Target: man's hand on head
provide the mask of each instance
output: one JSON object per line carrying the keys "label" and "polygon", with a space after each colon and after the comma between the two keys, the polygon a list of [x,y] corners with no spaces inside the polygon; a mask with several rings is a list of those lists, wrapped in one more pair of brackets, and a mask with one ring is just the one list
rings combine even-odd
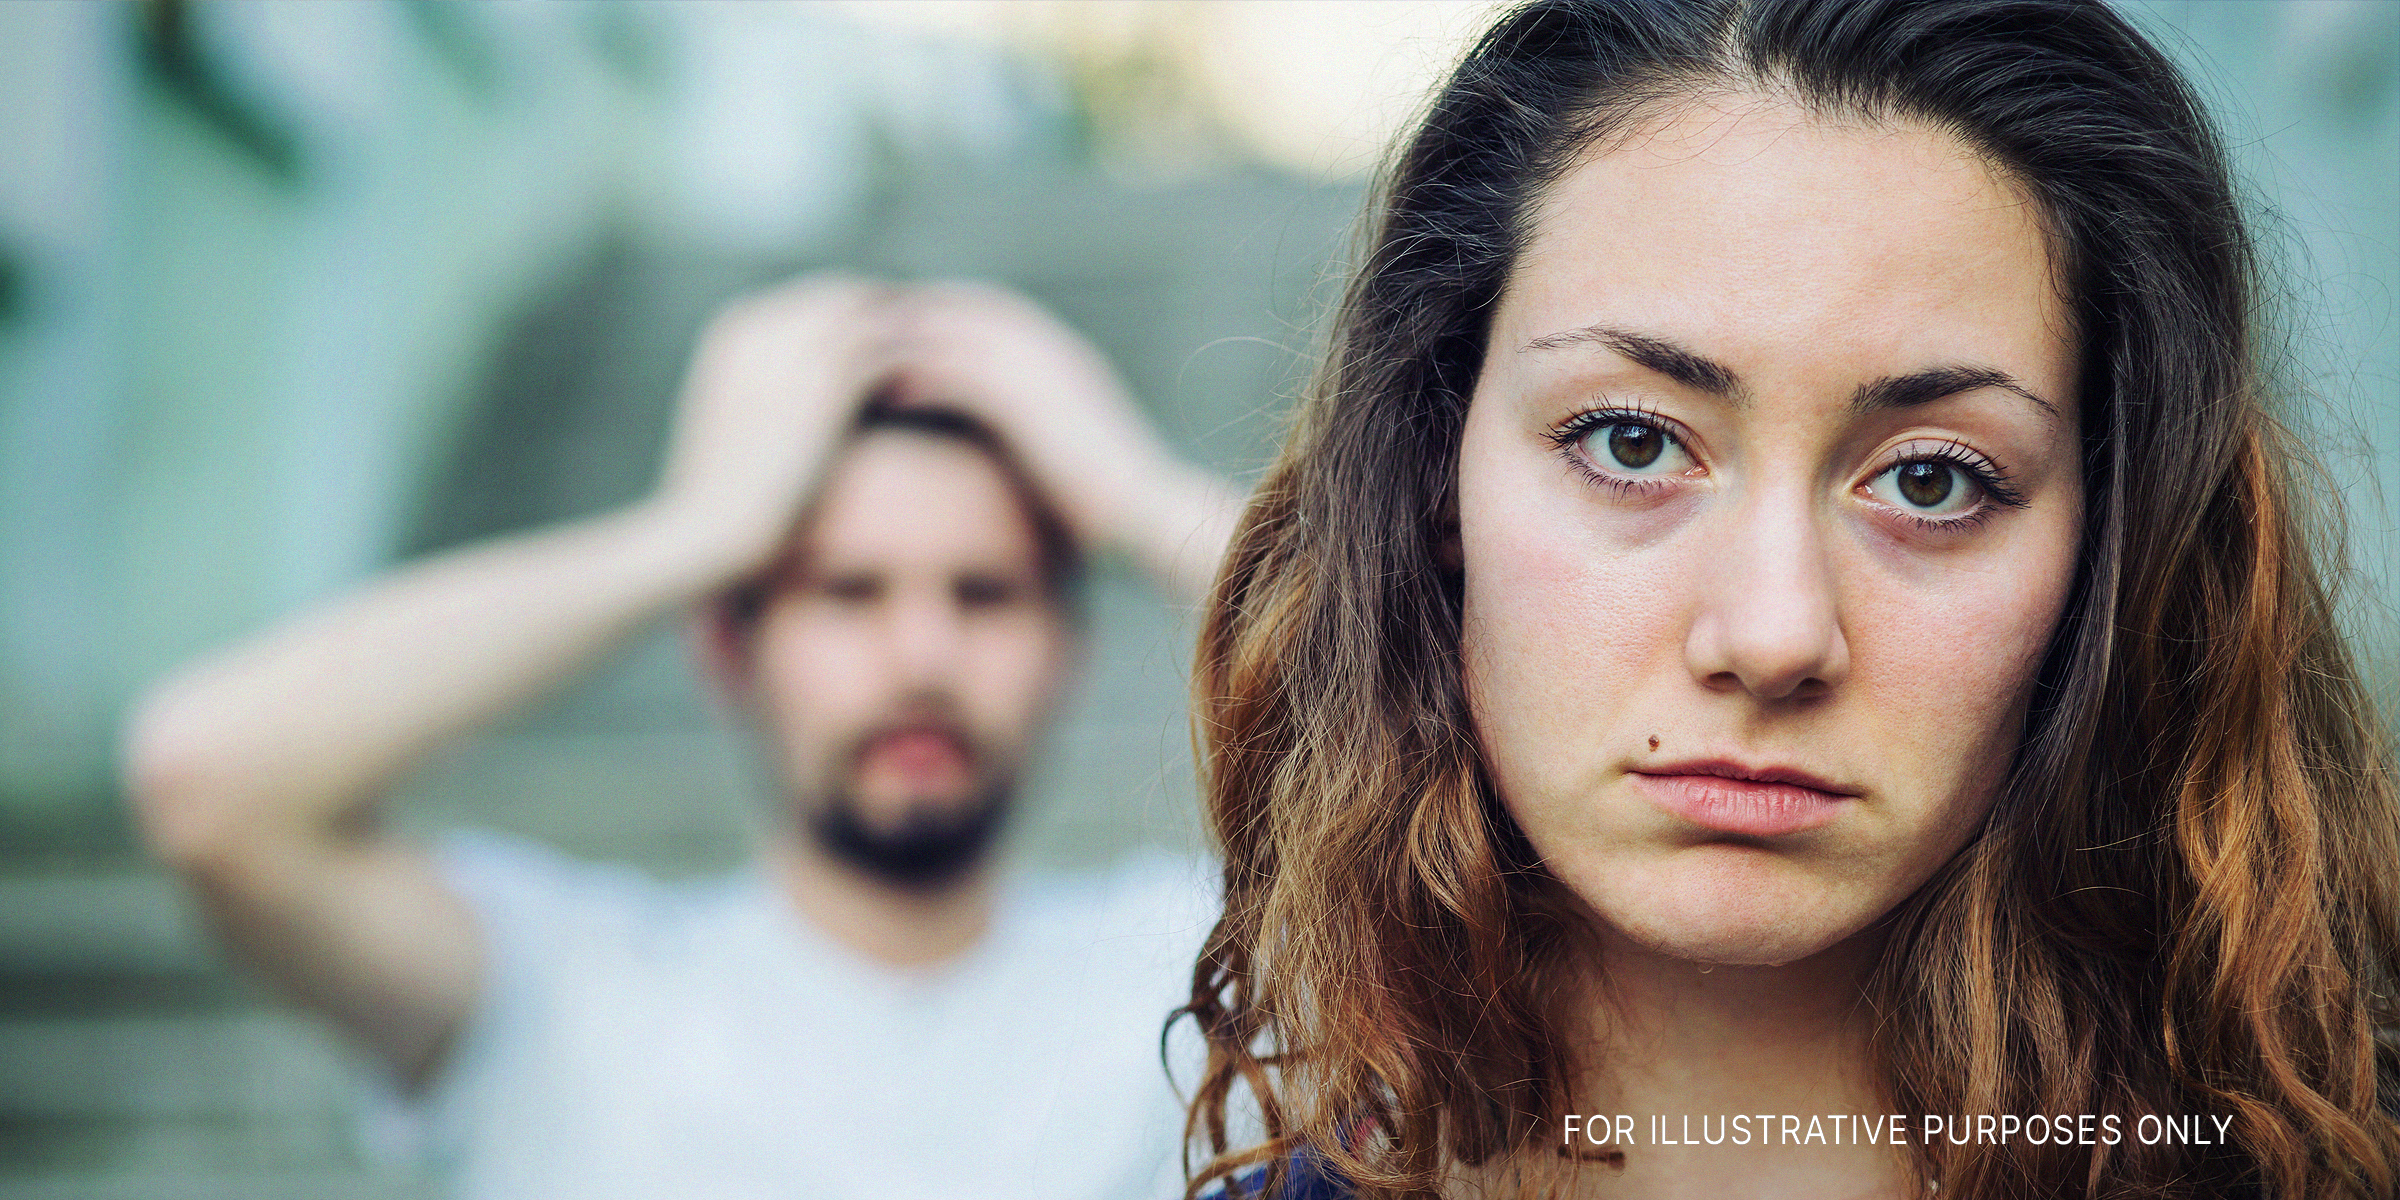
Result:
{"label": "man's hand on head", "polygon": [[711,321],[699,341],[684,382],[663,476],[651,503],[674,515],[693,537],[721,544],[729,574],[755,569],[770,559],[814,485],[825,458],[868,395],[892,376],[898,363],[902,327],[895,304],[900,294],[890,285],[849,274],[814,274],[732,302]]}
{"label": "man's hand on head", "polygon": [[895,307],[900,319],[901,359],[895,381],[898,402],[956,407],[986,422],[1005,439],[1087,544],[1114,544],[1140,550],[1158,494],[1184,482],[1191,470],[1171,454],[1142,415],[1107,357],[1070,326],[1025,296],[988,284],[947,282],[908,289]]}
{"label": "man's hand on head", "polygon": [[686,380],[664,476],[649,506],[709,555],[727,581],[757,570],[772,560],[845,427],[871,396],[889,396],[896,404],[956,407],[999,434],[1085,545],[1123,548],[1180,594],[1197,597],[1213,572],[1236,511],[1231,488],[1173,456],[1139,410],[1107,357],[1079,333],[1031,300],[995,285],[960,282],[905,287],[843,274],[818,274],[742,299],[727,307],[704,332]]}

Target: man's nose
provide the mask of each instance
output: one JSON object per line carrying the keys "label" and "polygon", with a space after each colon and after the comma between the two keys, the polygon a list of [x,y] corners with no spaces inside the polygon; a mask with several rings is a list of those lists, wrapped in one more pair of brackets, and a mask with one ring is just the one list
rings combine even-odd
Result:
{"label": "man's nose", "polygon": [[895,598],[887,617],[886,642],[894,666],[910,686],[940,682],[953,674],[962,651],[963,624],[958,607],[945,592],[937,594],[933,589],[912,589]]}
{"label": "man's nose", "polygon": [[1695,584],[1701,589],[1686,644],[1686,660],[1694,678],[1713,691],[1743,690],[1763,700],[1807,699],[1838,686],[1846,676],[1849,659],[1836,580],[1818,510],[1801,488],[1757,496],[1739,511],[1719,547],[1700,567]]}

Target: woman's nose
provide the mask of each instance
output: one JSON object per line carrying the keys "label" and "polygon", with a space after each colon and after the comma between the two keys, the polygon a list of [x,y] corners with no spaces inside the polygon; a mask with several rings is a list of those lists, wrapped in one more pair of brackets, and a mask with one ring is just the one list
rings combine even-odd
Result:
{"label": "woman's nose", "polygon": [[1701,566],[1696,582],[1702,590],[1687,637],[1686,659],[1694,678],[1713,691],[1743,690],[1763,700],[1808,699],[1837,687],[1846,675],[1849,660],[1836,579],[1814,506],[1801,496],[1760,497],[1742,511],[1718,548]]}

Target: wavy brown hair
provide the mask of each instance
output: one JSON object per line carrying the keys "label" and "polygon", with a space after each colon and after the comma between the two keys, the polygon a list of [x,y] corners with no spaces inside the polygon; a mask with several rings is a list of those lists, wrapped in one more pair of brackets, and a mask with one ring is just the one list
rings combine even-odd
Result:
{"label": "wavy brown hair", "polygon": [[2079,327],[2086,510],[2075,589],[2047,651],[2012,772],[1978,837],[1888,918],[1891,937],[1868,983],[1881,1077],[1899,1112],[2232,1113],[2231,1145],[1912,1147],[1913,1168],[1947,1197],[2389,1197],[2400,1193],[2399,1061],[2382,1036],[2400,1017],[2400,827],[2389,747],[2336,626],[2322,545],[2299,498],[2324,491],[2272,416],[2256,257],[2210,120],[2167,58],[2099,0],[1545,0],[1510,11],[1463,59],[1385,175],[1318,376],[1244,520],[1209,607],[1194,680],[1207,809],[1225,856],[1225,910],[1197,965],[1189,1007],[1211,1052],[1191,1108],[1192,1191],[1254,1173],[1270,1195],[1312,1155],[1366,1200],[1434,1195],[1443,1170],[1538,1147],[1564,1110],[1576,1069],[1552,996],[1579,936],[1481,763],[1460,676],[1460,574],[1447,556],[1460,432],[1491,312],[1543,189],[1595,145],[1684,96],[1733,89],[1784,95],[1819,112],[1922,123],[1951,133],[2012,177],[2041,207]]}

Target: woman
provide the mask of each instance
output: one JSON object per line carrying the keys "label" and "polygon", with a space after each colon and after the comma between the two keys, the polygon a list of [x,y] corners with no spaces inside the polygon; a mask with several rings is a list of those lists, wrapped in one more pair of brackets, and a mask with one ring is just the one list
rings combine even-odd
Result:
{"label": "woman", "polygon": [[2336,628],[2305,509],[2324,497],[2271,417],[2253,260],[2219,142],[2165,57],[2098,0],[1545,0],[1507,14],[1462,62],[1391,169],[1319,381],[1246,517],[1211,604],[1196,681],[1211,816],[1226,852],[1226,911],[1197,969],[1191,1006],[1212,1054],[1192,1107],[1200,1190],[1370,1197],[1591,1195],[2391,1197],[2400,1186],[2394,1055],[2377,1034],[2400,1021],[2400,844],[2389,753]]}

